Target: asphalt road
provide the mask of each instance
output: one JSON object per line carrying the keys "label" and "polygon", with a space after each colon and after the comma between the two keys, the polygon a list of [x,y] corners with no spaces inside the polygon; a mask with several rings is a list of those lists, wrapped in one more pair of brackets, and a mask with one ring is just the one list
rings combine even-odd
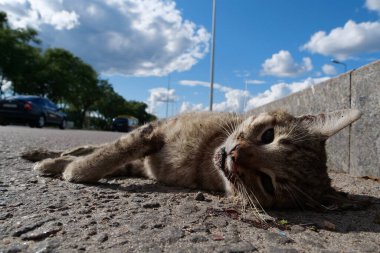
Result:
{"label": "asphalt road", "polygon": [[44,148],[59,150],[85,144],[100,143],[116,139],[121,134],[107,132],[47,129],[33,129],[25,127],[6,126],[0,128],[0,252],[256,252],[380,252],[380,183],[374,180],[358,178],[338,173],[331,173],[334,185],[339,189],[350,193],[354,199],[367,200],[373,204],[363,210],[353,210],[322,212],[299,210],[278,211],[268,209],[268,214],[281,222],[282,226],[274,225],[269,221],[265,223],[258,223],[252,209],[240,207],[234,200],[215,193],[201,193],[187,189],[168,187],[149,180],[124,178],[103,180],[97,185],[82,185],[68,183],[57,179],[37,177],[31,169],[32,164],[21,159],[19,153],[32,148]]}

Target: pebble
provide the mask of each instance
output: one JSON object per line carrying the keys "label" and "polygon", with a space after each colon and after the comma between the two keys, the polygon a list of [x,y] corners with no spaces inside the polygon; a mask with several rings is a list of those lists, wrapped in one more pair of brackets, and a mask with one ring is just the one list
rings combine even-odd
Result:
{"label": "pebble", "polygon": [[39,227],[40,227],[47,222],[54,220],[54,218],[48,218],[48,219],[41,221],[33,222],[33,220],[32,219],[31,223],[27,223],[30,222],[30,221],[25,222],[26,224],[24,225],[20,228],[16,230],[13,234],[13,236],[17,236],[15,237],[21,236],[21,235],[33,230]]}
{"label": "pebble", "polygon": [[273,244],[284,245],[290,243],[294,242],[293,241],[292,239],[286,236],[278,234],[278,233],[271,232],[267,232],[265,235],[265,238],[268,243]]}
{"label": "pebble", "polygon": [[160,203],[156,202],[147,202],[149,203],[145,203],[141,206],[144,208],[159,208],[161,206]]}
{"label": "pebble", "polygon": [[294,233],[300,233],[306,230],[305,227],[298,225],[295,225],[291,226],[291,232]]}
{"label": "pebble", "polygon": [[108,238],[108,234],[104,233],[105,234],[101,234],[97,239],[98,242],[102,243],[108,240],[109,236]]}
{"label": "pebble", "polygon": [[206,199],[203,193],[202,192],[198,192],[195,197],[195,200],[200,201],[205,201]]}
{"label": "pebble", "polygon": [[54,241],[43,241],[43,242],[38,244],[34,247],[33,252],[38,253],[52,253],[57,252],[56,248],[59,247],[60,244],[59,243],[57,240],[52,240]]}
{"label": "pebble", "polygon": [[204,242],[208,241],[208,238],[202,235],[194,235],[190,237],[189,240],[191,242],[195,243]]}
{"label": "pebble", "polygon": [[11,213],[7,212],[3,212],[1,213],[0,214],[0,220],[5,220],[9,218],[12,218],[13,216]]}
{"label": "pebble", "polygon": [[9,247],[3,251],[0,252],[9,253],[14,253],[25,252],[27,250],[28,246],[29,245],[19,244],[15,244],[10,247]]}
{"label": "pebble", "polygon": [[21,239],[24,240],[40,240],[55,234],[61,230],[62,228],[61,226],[55,225],[48,225],[50,226],[45,226],[32,231],[21,235]]}
{"label": "pebble", "polygon": [[165,242],[169,243],[173,243],[185,236],[184,232],[179,228],[175,227],[171,227],[163,230],[163,231],[159,236],[161,242],[165,243]]}

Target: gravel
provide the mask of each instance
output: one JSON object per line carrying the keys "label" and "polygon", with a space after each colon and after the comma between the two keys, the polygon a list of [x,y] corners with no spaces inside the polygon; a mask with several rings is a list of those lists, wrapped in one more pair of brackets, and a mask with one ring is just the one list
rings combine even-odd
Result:
{"label": "gravel", "polygon": [[380,199],[380,184],[376,181],[330,172],[335,187],[351,194],[353,199],[370,201],[371,205],[363,210],[352,210],[321,212],[306,210],[268,210],[268,225],[271,217],[283,221],[285,225],[281,228],[270,225],[259,227],[252,209],[242,208],[236,203],[220,194],[166,186],[150,180],[135,178],[121,178],[103,179],[99,184],[89,185],[71,184],[56,178],[37,177],[32,170],[32,164],[20,159],[20,152],[32,148],[46,148],[57,150],[73,147],[79,145],[100,143],[113,140],[119,137],[119,133],[89,131],[61,130],[49,128],[35,129],[23,127],[8,126],[0,128],[0,252],[292,252],[380,252]]}

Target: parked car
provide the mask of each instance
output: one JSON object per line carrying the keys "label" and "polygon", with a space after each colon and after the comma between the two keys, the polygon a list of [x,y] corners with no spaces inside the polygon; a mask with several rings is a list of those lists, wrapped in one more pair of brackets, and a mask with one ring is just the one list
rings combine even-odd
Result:
{"label": "parked car", "polygon": [[16,96],[8,97],[4,99],[0,100],[0,125],[6,125],[10,123],[18,123],[29,124],[30,127],[34,127],[41,128],[47,125],[57,125],[61,129],[65,129],[67,121],[65,113],[55,104],[48,99],[43,97],[35,96]]}
{"label": "parked car", "polygon": [[137,127],[138,123],[138,119],[129,116],[127,117],[122,116],[124,117],[117,117],[113,119],[111,129],[113,131],[124,132],[128,132],[131,130],[132,130]]}

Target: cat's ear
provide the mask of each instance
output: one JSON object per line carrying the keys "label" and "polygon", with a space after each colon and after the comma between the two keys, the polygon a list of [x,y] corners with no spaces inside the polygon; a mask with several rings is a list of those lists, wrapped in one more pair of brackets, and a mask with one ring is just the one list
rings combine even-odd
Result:
{"label": "cat's ear", "polygon": [[353,109],[344,109],[346,110],[341,110],[328,113],[324,113],[316,115],[304,115],[297,118],[311,130],[311,131],[319,133],[327,138],[335,134],[350,124],[359,119],[361,115],[360,111]]}

